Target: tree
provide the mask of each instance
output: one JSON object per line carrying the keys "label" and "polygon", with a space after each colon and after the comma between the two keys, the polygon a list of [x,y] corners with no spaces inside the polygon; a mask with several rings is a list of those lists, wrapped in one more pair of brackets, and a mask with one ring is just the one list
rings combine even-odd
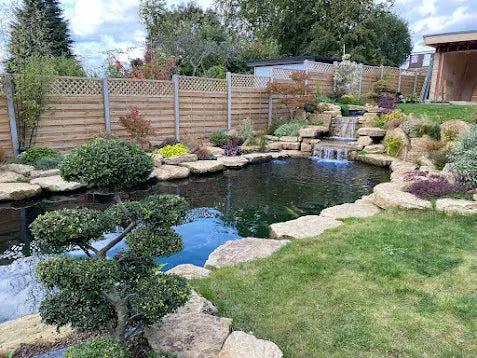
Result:
{"label": "tree", "polygon": [[[122,202],[118,193],[120,189],[133,186],[148,179],[153,168],[152,159],[135,144],[116,140],[97,139],[78,148],[66,155],[61,168],[61,175],[65,180],[76,181],[115,192],[116,203],[104,211],[83,208],[52,211],[37,217],[30,228],[39,246],[44,249],[56,248],[65,250],[76,247],[84,251],[85,258],[61,256],[48,259],[37,264],[37,273],[40,280],[51,292],[40,306],[40,314],[45,323],[60,326],[69,324],[80,330],[108,330],[112,338],[123,344],[144,325],[152,324],[187,302],[191,291],[185,279],[177,276],[161,273],[155,263],[155,257],[171,255],[183,249],[182,239],[171,227],[181,223],[187,213],[187,203],[183,198],[173,195],[152,195],[140,201]],[[104,240],[104,234],[115,232],[117,227],[121,228],[119,234],[101,247],[95,241]],[[111,251],[124,239],[128,248],[115,254]]]}
{"label": "tree", "polygon": [[350,61],[350,54],[344,54],[341,61],[338,66],[334,74],[334,80],[336,84],[335,94],[337,97],[341,97],[346,94],[352,95],[356,92],[359,79],[359,73],[360,65],[355,62]]}
{"label": "tree", "polygon": [[47,30],[46,36],[50,49],[51,55],[55,57],[73,57],[72,46],[73,42],[70,36],[68,28],[68,21],[63,16],[62,9],[60,8],[58,0],[44,0],[45,16],[45,26]]}

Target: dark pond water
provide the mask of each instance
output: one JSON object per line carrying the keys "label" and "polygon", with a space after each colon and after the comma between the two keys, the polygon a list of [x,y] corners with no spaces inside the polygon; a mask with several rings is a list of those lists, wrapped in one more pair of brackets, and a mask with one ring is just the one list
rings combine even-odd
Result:
{"label": "dark pond water", "polygon": [[[157,261],[166,264],[165,270],[183,263],[203,265],[211,251],[228,240],[251,236],[268,238],[270,224],[292,219],[302,215],[318,214],[323,208],[355,200],[371,191],[378,183],[389,180],[389,170],[352,162],[322,162],[304,158],[302,159],[276,160],[265,164],[251,165],[240,170],[229,170],[213,176],[195,177],[173,182],[163,182],[153,186],[145,186],[133,192],[123,193],[123,200],[135,200],[154,193],[171,193],[184,196],[190,203],[190,222],[175,228],[183,237],[185,248],[181,253]],[[38,305],[43,297],[43,291],[36,281],[34,271],[38,260],[28,227],[39,213],[66,207],[86,207],[102,209],[108,206],[112,200],[112,196],[89,192],[65,196],[54,196],[38,201],[0,206],[0,322],[37,310]],[[78,251],[71,255],[80,255]]]}

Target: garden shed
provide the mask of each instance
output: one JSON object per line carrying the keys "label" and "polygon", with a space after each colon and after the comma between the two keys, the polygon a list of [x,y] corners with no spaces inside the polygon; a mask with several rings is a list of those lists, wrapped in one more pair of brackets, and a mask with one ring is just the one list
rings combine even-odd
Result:
{"label": "garden shed", "polygon": [[434,60],[429,99],[435,101],[464,102],[477,102],[477,30],[473,31],[447,33],[423,36],[425,45],[433,47],[436,49]]}

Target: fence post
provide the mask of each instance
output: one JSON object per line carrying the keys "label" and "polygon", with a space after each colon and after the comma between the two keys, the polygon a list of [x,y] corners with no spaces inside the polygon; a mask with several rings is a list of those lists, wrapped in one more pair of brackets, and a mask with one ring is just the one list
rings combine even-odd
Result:
{"label": "fence post", "polygon": [[7,99],[7,104],[9,117],[10,129],[14,154],[15,158],[19,153],[19,145],[15,115],[13,99],[12,83],[12,79],[10,74],[5,74],[5,84]]}
{"label": "fence post", "polygon": [[333,92],[336,92],[336,81],[335,74],[338,66],[338,62],[336,61],[334,61],[333,64]]}
{"label": "fence post", "polygon": [[[269,100],[269,114],[268,123],[269,127],[272,123],[273,109],[273,95],[274,94],[270,93]],[[274,81],[273,68],[271,68],[270,71],[270,83],[273,83]]]}
{"label": "fence post", "polygon": [[[304,63],[305,73],[306,77],[305,82],[305,86],[309,85],[308,84],[308,75],[309,73],[308,60],[305,60]],[[306,90],[305,91],[305,95],[307,95]]]}
{"label": "fence post", "polygon": [[382,65],[379,67],[381,68],[381,72],[380,79],[383,80],[384,76],[384,66]]}
{"label": "fence post", "polygon": [[109,95],[108,78],[103,78],[103,99],[104,105],[105,121],[106,133],[111,136],[111,125],[110,114]]}
{"label": "fence post", "polygon": [[401,90],[402,73],[402,71],[403,70],[399,69],[398,87],[397,91],[400,92]]}
{"label": "fence post", "polygon": [[174,106],[175,120],[175,124],[176,140],[180,141],[180,135],[179,108],[179,79],[178,75],[173,75],[174,91]]}
{"label": "fence post", "polygon": [[364,65],[362,63],[360,66],[360,77],[359,81],[358,96],[360,99],[362,90],[362,85],[364,69]]}
{"label": "fence post", "polygon": [[413,93],[416,93],[417,87],[418,75],[418,71],[416,68],[415,73],[415,77],[414,82]]}
{"label": "fence post", "polygon": [[227,126],[228,130],[232,130],[232,76],[231,72],[227,72],[226,74],[227,84],[227,93],[228,97],[227,104]]}

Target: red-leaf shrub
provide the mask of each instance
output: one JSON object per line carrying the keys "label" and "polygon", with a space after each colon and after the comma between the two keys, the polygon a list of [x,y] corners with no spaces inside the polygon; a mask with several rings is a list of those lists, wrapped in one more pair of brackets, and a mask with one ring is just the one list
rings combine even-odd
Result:
{"label": "red-leaf shrub", "polygon": [[151,127],[151,121],[143,118],[140,114],[138,108],[134,107],[129,114],[120,117],[120,123],[128,132],[134,141],[142,145],[146,144],[148,141],[148,137],[155,133]]}
{"label": "red-leaf shrub", "polygon": [[118,60],[115,61],[115,67],[117,71],[119,71],[122,76],[126,78],[146,79],[157,80],[167,80],[171,77],[175,64],[175,57],[168,57],[164,59],[160,58],[156,58],[153,51],[148,47],[146,51],[144,60],[138,58],[132,61],[131,62],[131,67],[127,68]]}

